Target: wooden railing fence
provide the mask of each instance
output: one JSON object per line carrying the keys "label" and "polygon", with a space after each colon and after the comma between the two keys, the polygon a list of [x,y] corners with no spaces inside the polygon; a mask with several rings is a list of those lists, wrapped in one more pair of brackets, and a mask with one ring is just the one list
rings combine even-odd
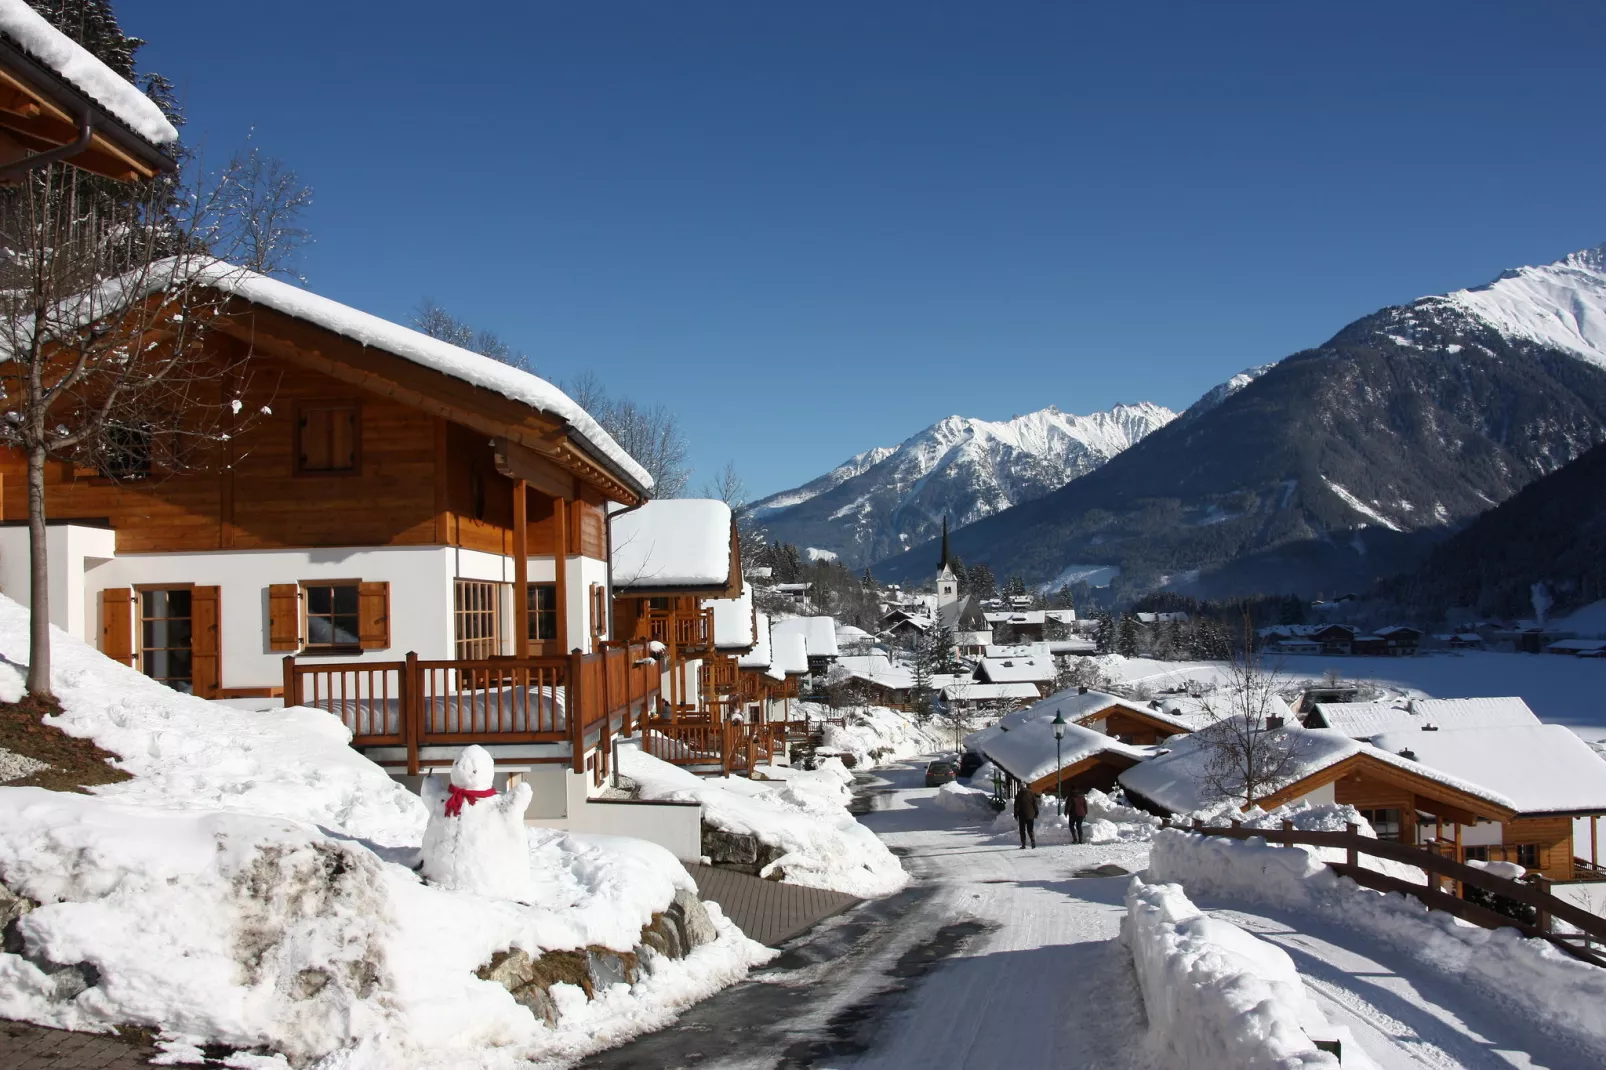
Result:
{"label": "wooden railing fence", "polygon": [[692,612],[649,610],[647,616],[648,634],[651,639],[676,648],[693,649],[711,646],[714,635],[712,607]]}
{"label": "wooden railing fence", "polygon": [[776,748],[784,744],[784,724],[760,724],[648,720],[641,723],[641,745],[643,752],[676,765],[706,767],[717,765],[725,775],[738,772],[751,776],[759,762],[772,762]]}
{"label": "wooden railing fence", "polygon": [[[1433,852],[1396,842],[1360,836],[1357,825],[1349,824],[1345,832],[1297,830],[1286,820],[1281,829],[1245,828],[1235,819],[1230,827],[1205,826],[1197,818],[1190,826],[1167,819],[1166,827],[1197,834],[1240,839],[1261,838],[1268,843],[1344,849],[1346,861],[1324,863],[1336,873],[1372,889],[1412,896],[1431,908],[1486,928],[1513,927],[1527,936],[1544,939],[1582,961],[1606,968],[1606,919],[1550,893],[1551,881],[1536,873],[1520,880],[1505,878]],[[1461,897],[1467,885],[1535,909],[1536,921],[1530,924]],[[1429,879],[1427,885],[1419,885],[1360,866],[1359,856],[1363,854],[1403,863],[1423,870]],[[1570,933],[1555,932],[1552,924],[1558,920],[1578,931]],[[1444,882],[1450,881],[1455,891],[1444,891]]]}
{"label": "wooden railing fence", "polygon": [[595,745],[606,751],[616,719],[623,734],[655,711],[660,687],[660,665],[644,640],[631,643],[605,643],[596,653],[563,657],[421,660],[412,652],[401,662],[299,662],[291,655],[283,663],[284,702],[286,706],[305,705],[325,709],[339,717],[353,732],[353,746],[398,746],[406,748],[408,773],[420,772],[419,748],[432,745],[570,742],[573,772],[584,772],[586,750]]}

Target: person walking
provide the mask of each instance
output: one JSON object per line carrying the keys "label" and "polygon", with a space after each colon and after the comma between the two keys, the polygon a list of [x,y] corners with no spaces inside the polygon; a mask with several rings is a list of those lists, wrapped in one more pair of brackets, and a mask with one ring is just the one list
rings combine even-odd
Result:
{"label": "person walking", "polygon": [[1022,783],[1014,798],[1014,810],[1019,826],[1021,850],[1026,848],[1029,837],[1031,846],[1035,850],[1035,821],[1038,816],[1039,808],[1037,797],[1026,784]]}
{"label": "person walking", "polygon": [[1085,792],[1077,789],[1072,795],[1069,812],[1072,837],[1072,842],[1076,844],[1084,844],[1084,821],[1088,812],[1088,802]]}

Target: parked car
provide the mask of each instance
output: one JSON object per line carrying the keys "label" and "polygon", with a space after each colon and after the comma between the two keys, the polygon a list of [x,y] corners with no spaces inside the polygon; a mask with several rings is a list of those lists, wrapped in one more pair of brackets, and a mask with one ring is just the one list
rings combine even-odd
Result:
{"label": "parked car", "polygon": [[938,787],[946,783],[956,780],[957,776],[954,766],[949,761],[931,761],[926,767],[925,778],[925,787]]}

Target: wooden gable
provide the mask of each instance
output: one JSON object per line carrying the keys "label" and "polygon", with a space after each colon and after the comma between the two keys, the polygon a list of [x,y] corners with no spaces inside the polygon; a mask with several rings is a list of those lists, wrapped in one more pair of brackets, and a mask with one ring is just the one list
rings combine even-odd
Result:
{"label": "wooden gable", "polygon": [[1514,810],[1409,770],[1377,759],[1363,750],[1255,802],[1264,809],[1270,810],[1330,784],[1335,785],[1335,799],[1365,808],[1403,807],[1435,814],[1445,820],[1470,825],[1478,820],[1506,821],[1517,815]]}

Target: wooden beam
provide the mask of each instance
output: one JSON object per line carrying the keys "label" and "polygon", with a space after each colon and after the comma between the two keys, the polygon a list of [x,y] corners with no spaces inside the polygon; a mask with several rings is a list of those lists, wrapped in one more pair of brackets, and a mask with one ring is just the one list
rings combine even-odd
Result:
{"label": "wooden beam", "polygon": [[515,480],[513,488],[513,513],[514,601],[515,655],[522,658],[530,656],[530,638],[528,559],[527,486],[522,480]]}
{"label": "wooden beam", "polygon": [[498,438],[493,446],[497,470],[509,478],[525,480],[531,487],[554,498],[575,499],[580,490],[576,476],[548,458],[528,447],[504,438]]}
{"label": "wooden beam", "polygon": [[451,543],[448,472],[448,424],[444,418],[437,416],[432,419],[433,435],[433,503],[435,515],[435,541],[443,546]]}
{"label": "wooden beam", "polygon": [[567,566],[568,551],[567,528],[567,500],[562,497],[556,497],[553,502],[554,514],[554,552],[555,562],[556,634],[558,650],[563,653],[569,652],[568,612],[569,608]]}

